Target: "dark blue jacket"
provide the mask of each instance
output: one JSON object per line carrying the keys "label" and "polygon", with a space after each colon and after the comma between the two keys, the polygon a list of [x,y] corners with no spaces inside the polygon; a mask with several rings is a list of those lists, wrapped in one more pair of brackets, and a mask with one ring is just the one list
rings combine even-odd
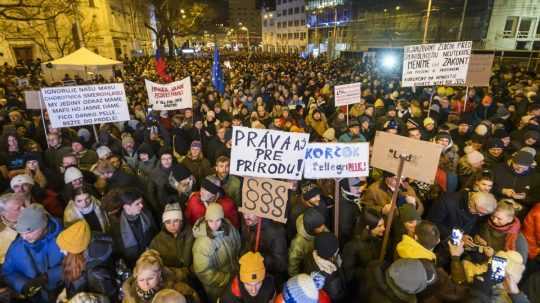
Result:
{"label": "dark blue jacket", "polygon": [[41,301],[46,302],[48,299],[48,293],[53,293],[61,288],[63,281],[63,275],[62,262],[64,257],[56,243],[56,238],[63,228],[58,220],[49,216],[47,231],[46,235],[41,239],[33,243],[29,243],[18,236],[10,246],[7,252],[4,264],[2,268],[3,274],[5,279],[11,288],[20,293],[27,282],[45,273],[47,274],[48,280],[47,287],[35,297],[41,296]]}

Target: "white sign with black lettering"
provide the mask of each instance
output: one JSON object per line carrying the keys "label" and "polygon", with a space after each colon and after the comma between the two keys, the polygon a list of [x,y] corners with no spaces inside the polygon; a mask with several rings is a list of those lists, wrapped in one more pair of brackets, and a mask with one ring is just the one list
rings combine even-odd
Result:
{"label": "white sign with black lettering", "polygon": [[308,179],[348,178],[366,176],[369,174],[369,143],[310,143],[306,149],[305,162],[304,177]]}
{"label": "white sign with black lettering", "polygon": [[62,87],[50,87],[41,89],[42,96],[47,109],[52,126],[56,128],[105,123],[126,121],[130,119],[124,85],[120,83],[114,84],[105,84]]}
{"label": "white sign with black lettering", "polygon": [[304,166],[304,154],[309,141],[309,134],[305,133],[295,133],[263,129],[257,129],[233,126],[230,168],[230,173],[236,175],[269,178],[276,178],[294,180],[301,180]]}
{"label": "white sign with black lettering", "polygon": [[[40,95],[40,91],[24,91],[24,95],[25,99],[26,109],[38,109],[45,108],[45,106],[42,99]],[[40,100],[41,102],[41,108],[40,105]]]}
{"label": "white sign with black lettering", "polygon": [[361,81],[356,83],[347,84],[343,85],[335,86],[334,90],[335,100],[335,106],[340,106],[358,103],[361,101]]}
{"label": "white sign with black lettering", "polygon": [[403,72],[402,77],[402,87],[441,85],[452,86],[465,86],[472,46],[472,41],[463,41],[459,42],[455,42],[406,46],[404,48]]}
{"label": "white sign with black lettering", "polygon": [[243,182],[242,193],[242,205],[239,211],[245,213],[255,214],[259,217],[266,218],[282,223],[286,223],[287,219],[285,218],[287,201],[288,201],[288,190],[290,186],[288,182],[274,180],[270,179],[246,177]]}

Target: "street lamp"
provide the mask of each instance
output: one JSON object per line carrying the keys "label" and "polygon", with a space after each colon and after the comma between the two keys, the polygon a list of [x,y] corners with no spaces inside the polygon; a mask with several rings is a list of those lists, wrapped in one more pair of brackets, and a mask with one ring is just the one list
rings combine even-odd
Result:
{"label": "street lamp", "polygon": [[251,51],[250,46],[250,42],[249,29],[245,26],[243,26],[239,29],[245,31],[246,31],[247,35],[247,41],[248,53],[252,52]]}

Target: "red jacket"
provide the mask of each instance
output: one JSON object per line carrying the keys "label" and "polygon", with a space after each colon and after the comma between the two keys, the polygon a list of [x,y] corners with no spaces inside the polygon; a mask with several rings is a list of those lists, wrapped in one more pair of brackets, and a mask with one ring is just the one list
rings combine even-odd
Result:
{"label": "red jacket", "polygon": [[[200,192],[194,192],[188,200],[185,212],[185,216],[189,223],[193,226],[197,220],[205,215],[206,207],[200,198]],[[226,196],[222,196],[224,197],[219,198],[217,202],[223,207],[225,218],[229,220],[236,228],[240,228],[240,222],[237,209],[235,204],[232,199]]]}
{"label": "red jacket", "polygon": [[540,253],[540,203],[536,203],[534,207],[530,210],[524,221],[523,233],[528,242],[529,254],[529,259],[533,259],[537,257]]}

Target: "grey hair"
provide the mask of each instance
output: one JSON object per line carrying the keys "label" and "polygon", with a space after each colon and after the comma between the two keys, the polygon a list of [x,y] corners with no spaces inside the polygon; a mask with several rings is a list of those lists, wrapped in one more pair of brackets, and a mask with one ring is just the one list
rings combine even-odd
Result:
{"label": "grey hair", "polygon": [[478,205],[485,209],[490,214],[494,212],[497,207],[497,201],[493,194],[489,193],[479,192],[474,192],[471,197],[472,200]]}
{"label": "grey hair", "polygon": [[8,194],[1,195],[0,198],[0,213],[2,213],[5,211],[6,205],[9,201],[13,201],[14,200],[21,201],[23,204],[25,200],[22,194],[16,193],[6,193]]}

